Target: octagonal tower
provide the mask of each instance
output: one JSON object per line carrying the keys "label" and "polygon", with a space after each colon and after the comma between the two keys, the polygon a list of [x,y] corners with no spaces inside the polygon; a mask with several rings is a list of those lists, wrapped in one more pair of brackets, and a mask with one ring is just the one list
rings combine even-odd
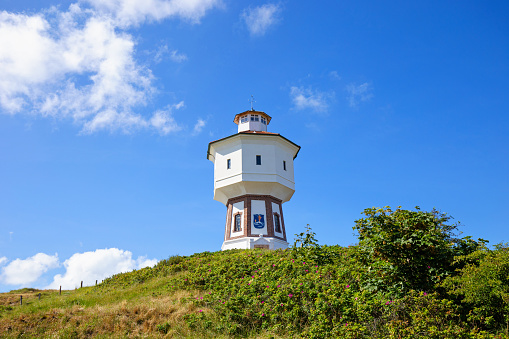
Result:
{"label": "octagonal tower", "polygon": [[209,143],[207,156],[214,164],[214,199],[223,203],[227,208],[225,233],[222,250],[238,248],[239,249],[262,248],[275,249],[288,247],[282,207],[283,203],[290,200],[295,191],[294,172],[294,160],[300,150],[299,146],[277,133],[266,132],[272,117],[261,111],[250,110],[236,115],[234,121],[238,126],[238,133]]}

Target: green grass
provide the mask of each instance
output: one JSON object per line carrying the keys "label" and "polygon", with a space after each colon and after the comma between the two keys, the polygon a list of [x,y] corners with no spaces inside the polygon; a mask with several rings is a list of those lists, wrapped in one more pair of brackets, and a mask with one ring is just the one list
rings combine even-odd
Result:
{"label": "green grass", "polygon": [[[292,338],[297,337],[328,338],[509,338],[508,334],[502,325],[489,328],[467,320],[468,307],[439,289],[427,291],[409,291],[404,296],[395,298],[385,293],[365,290],[362,283],[366,269],[358,260],[358,247],[325,246],[299,250],[237,250],[211,253],[205,252],[186,257],[176,256],[160,262],[153,268],[146,268],[113,276],[97,286],[59,292],[24,289],[0,294],[0,338],[38,338],[42,337],[73,338],[173,337],[178,338]],[[23,305],[19,306],[19,295],[23,295]]]}

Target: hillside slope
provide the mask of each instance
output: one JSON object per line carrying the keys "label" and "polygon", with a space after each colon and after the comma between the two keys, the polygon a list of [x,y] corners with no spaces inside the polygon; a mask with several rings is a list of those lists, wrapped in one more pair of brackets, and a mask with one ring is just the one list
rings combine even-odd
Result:
{"label": "hillside slope", "polygon": [[[58,291],[15,291],[0,295],[0,337],[59,337],[66,338],[105,337],[186,337],[190,338],[221,337],[328,337],[359,338],[442,337],[457,338],[485,337],[508,338],[507,333],[501,330],[483,331],[463,320],[457,305],[436,293],[410,291],[407,295],[393,299],[383,293],[369,292],[359,284],[364,271],[358,260],[358,247],[324,246],[298,250],[241,250],[210,253],[206,252],[187,257],[174,256],[160,262],[156,266],[113,276],[97,286],[68,291],[59,296]],[[24,295],[24,305],[19,305],[19,294]]]}
{"label": "hillside slope", "polygon": [[[429,212],[384,208],[365,209],[365,218],[357,220],[354,229],[359,233],[359,245],[350,247],[320,246],[310,228],[299,234],[293,247],[286,250],[234,250],[211,253],[205,252],[186,257],[174,256],[160,262],[155,266],[113,276],[97,286],[59,293],[55,291],[20,290],[0,295],[0,338],[33,337],[87,338],[92,337],[172,337],[195,338],[240,337],[277,338],[509,338],[509,246],[500,244],[489,250],[484,239],[474,241],[469,237],[456,237],[457,224],[448,224],[451,217],[435,210]],[[20,295],[25,296],[23,305],[18,304]]]}

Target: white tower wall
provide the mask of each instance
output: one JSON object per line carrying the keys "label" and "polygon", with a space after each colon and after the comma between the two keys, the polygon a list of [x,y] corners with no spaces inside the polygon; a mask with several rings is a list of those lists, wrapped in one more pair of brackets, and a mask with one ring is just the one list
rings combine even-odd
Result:
{"label": "white tower wall", "polygon": [[267,132],[266,128],[272,118],[263,112],[248,111],[236,115],[234,122],[239,125],[237,134],[209,143],[207,158],[214,163],[214,199],[223,203],[227,208],[227,215],[225,229],[225,240],[221,249],[246,248],[264,248],[275,249],[288,247],[282,207],[282,203],[290,200],[295,191],[294,172],[294,160],[301,147],[276,133]]}

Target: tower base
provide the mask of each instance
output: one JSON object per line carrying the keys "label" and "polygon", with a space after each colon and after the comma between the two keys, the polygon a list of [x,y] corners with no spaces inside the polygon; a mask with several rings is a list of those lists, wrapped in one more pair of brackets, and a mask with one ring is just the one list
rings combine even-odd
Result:
{"label": "tower base", "polygon": [[273,250],[280,249],[284,249],[288,248],[288,242],[276,238],[259,236],[260,237],[246,237],[230,240],[224,241],[221,250],[238,249],[250,249],[261,248]]}

